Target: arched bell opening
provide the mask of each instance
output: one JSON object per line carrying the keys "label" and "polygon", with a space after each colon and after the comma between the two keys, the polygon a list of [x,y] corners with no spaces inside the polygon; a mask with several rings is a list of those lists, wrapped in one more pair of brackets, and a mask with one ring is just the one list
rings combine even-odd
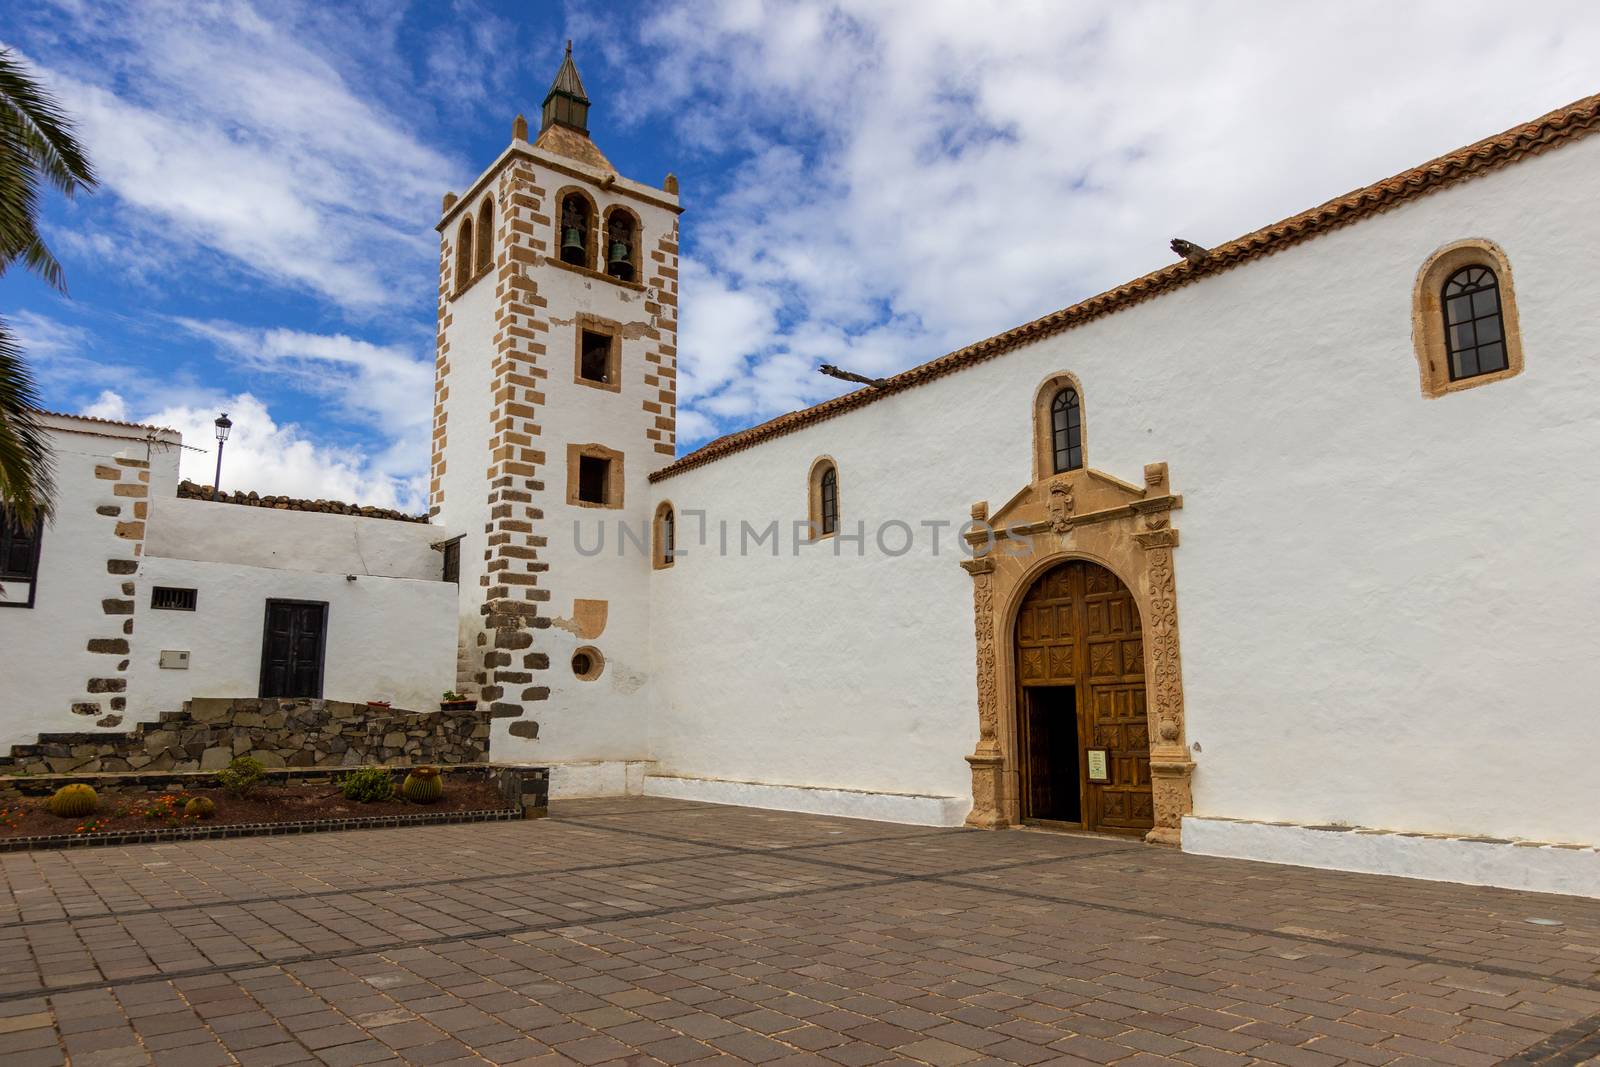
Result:
{"label": "arched bell opening", "polygon": [[558,243],[558,254],[561,262],[592,269],[595,240],[595,209],[590,200],[580,192],[573,190],[563,194],[560,200]]}

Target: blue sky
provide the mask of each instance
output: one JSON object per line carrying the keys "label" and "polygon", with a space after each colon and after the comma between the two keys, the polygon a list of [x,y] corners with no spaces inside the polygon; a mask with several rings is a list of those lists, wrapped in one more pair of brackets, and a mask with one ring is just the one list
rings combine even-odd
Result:
{"label": "blue sky", "polygon": [[[845,4],[711,0],[682,3],[100,2],[11,0],[0,38],[30,61],[72,112],[104,182],[93,197],[48,202],[46,236],[67,268],[72,297],[63,300],[17,269],[0,279],[0,308],[23,338],[50,408],[173,425],[208,449],[211,418],[226,408],[236,421],[224,482],[239,487],[422,509],[431,390],[438,207],[444,190],[461,190],[505,145],[518,110],[533,119],[569,36],[592,100],[592,136],[622,173],[651,184],[676,171],[688,210],[683,222],[680,448],[841,391],[813,369],[825,361],[876,374],[902,369],[1170,262],[1170,236],[1214,244],[1600,89],[1600,12],[1583,3],[1524,3],[1515,12],[1453,4],[1088,3],[903,0]],[[185,473],[208,482],[210,455],[185,453]]]}

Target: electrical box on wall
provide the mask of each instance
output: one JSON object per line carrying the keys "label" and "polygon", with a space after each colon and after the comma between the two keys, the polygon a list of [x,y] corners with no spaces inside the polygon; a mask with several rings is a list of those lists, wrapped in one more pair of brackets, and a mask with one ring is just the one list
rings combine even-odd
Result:
{"label": "electrical box on wall", "polygon": [[186,650],[161,650],[159,657],[159,666],[163,669],[188,669],[190,653]]}

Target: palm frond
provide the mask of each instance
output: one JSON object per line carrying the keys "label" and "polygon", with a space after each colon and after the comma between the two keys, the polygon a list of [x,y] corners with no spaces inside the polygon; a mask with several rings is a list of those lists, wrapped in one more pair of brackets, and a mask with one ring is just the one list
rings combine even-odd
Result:
{"label": "palm frond", "polygon": [[79,188],[92,189],[97,181],[87,155],[76,140],[73,124],[51,94],[36,82],[11,49],[0,47],[0,110],[15,116],[30,133],[29,141],[34,147],[36,163],[64,195],[71,195]]}
{"label": "palm frond", "polygon": [[47,430],[33,414],[39,403],[37,390],[6,322],[0,318],[0,500],[24,525],[51,514],[54,492],[53,466]]}
{"label": "palm frond", "polygon": [[92,188],[96,181],[87,157],[75,139],[71,123],[47,91],[36,83],[12,51],[0,46],[0,274],[18,260],[53,287],[65,292],[64,272],[37,230],[42,184],[47,181],[69,197],[80,188]]}

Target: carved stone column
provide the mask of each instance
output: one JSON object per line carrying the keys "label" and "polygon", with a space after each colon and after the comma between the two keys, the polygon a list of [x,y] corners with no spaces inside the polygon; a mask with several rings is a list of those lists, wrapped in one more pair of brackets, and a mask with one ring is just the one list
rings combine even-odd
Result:
{"label": "carved stone column", "polygon": [[966,820],[967,825],[979,828],[998,829],[1010,825],[1004,813],[1003,756],[999,741],[997,675],[993,596],[994,558],[982,557],[962,561],[962,566],[973,578],[973,594],[976,646],[976,665],[980,738],[974,754],[966,757],[972,769],[974,807]]}
{"label": "carved stone column", "polygon": [[1165,463],[1145,467],[1146,495],[1152,506],[1139,509],[1144,529],[1133,536],[1145,550],[1150,610],[1143,624],[1149,653],[1147,687],[1153,724],[1150,766],[1155,827],[1145,837],[1149,842],[1180,845],[1182,816],[1192,811],[1191,777],[1195,766],[1184,738],[1184,708],[1173,561],[1173,550],[1179,542],[1178,531],[1170,526],[1170,503],[1157,505],[1156,501],[1170,501]]}

